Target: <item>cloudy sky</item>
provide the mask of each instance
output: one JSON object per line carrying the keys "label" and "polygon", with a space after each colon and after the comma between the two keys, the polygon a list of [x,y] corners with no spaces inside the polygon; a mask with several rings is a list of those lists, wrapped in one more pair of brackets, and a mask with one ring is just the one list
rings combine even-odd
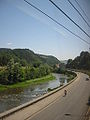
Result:
{"label": "cloudy sky", "polygon": [[[47,17],[41,13],[30,6],[23,0],[0,0],[0,48],[13,48],[11,49],[18,48],[28,48],[33,51],[37,53],[56,56],[59,60],[65,60],[70,58],[74,59],[73,58],[80,54],[80,52],[84,50],[85,51],[89,49],[89,45],[84,42],[70,33],[62,27],[58,25]],[[76,34],[83,38],[84,39],[88,42],[90,42],[90,38],[84,34],[84,33],[59,11],[56,7],[51,4],[49,0],[26,0],[31,3],[43,11],[54,19],[58,21],[58,22],[66,27]],[[73,8],[69,3],[68,0],[53,0],[58,6],[76,22],[80,26],[90,35],[90,28]],[[84,14],[79,7],[75,1],[76,0],[70,0],[74,5],[80,12],[88,23],[90,26],[90,0],[77,0],[81,7],[84,11],[86,13],[87,17]]]}

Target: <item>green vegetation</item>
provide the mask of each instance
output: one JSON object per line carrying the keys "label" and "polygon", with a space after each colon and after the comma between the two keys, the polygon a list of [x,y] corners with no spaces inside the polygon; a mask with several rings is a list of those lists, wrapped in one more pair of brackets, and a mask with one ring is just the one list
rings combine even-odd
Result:
{"label": "green vegetation", "polygon": [[90,68],[90,53],[88,52],[81,52],[80,56],[78,56],[73,60],[69,59],[67,63],[66,67],[72,69],[86,70],[88,70],[89,72]]}
{"label": "green vegetation", "polygon": [[37,67],[41,64],[49,64],[47,65],[52,66],[56,64],[59,64],[60,62],[57,58],[53,56],[49,56],[41,55],[37,54],[32,51],[28,49],[12,49],[14,50],[5,48],[0,48],[0,66],[7,66],[7,65],[11,58],[12,59],[13,58],[16,64],[17,61],[21,66],[25,66],[30,65],[36,67]]}
{"label": "green vegetation", "polygon": [[7,86],[1,85],[0,86],[0,91],[2,91],[7,90]]}
{"label": "green vegetation", "polygon": [[75,74],[71,72],[66,70],[65,68],[65,64],[62,63],[62,65],[58,59],[52,56],[49,56],[36,54],[32,51],[28,49],[14,49],[14,50],[2,48],[0,50],[0,83],[0,90],[4,90],[10,88],[23,87],[27,87],[25,86],[36,84],[40,84],[47,81],[54,79],[54,77],[50,74],[52,71],[57,73],[64,74],[68,76],[68,81],[74,78],[75,76]]}
{"label": "green vegetation", "polygon": [[14,88],[19,88],[28,87],[30,85],[36,85],[44,83],[55,79],[55,77],[51,74],[48,75],[40,78],[35,79],[27,80],[23,82],[19,82],[15,84],[9,85],[0,85],[0,91],[1,91]]}
{"label": "green vegetation", "polygon": [[54,72],[66,75],[67,77],[67,82],[71,81],[73,79],[77,76],[76,73],[73,72],[68,70],[65,68],[65,64],[60,64],[60,67],[59,68],[55,68],[54,71]]}
{"label": "green vegetation", "polygon": [[69,59],[67,63],[66,67],[72,69],[76,69],[78,71],[88,74],[90,77],[90,53],[88,52],[81,52],[80,56],[77,57],[73,60]]}
{"label": "green vegetation", "polygon": [[62,64],[61,63],[56,57],[52,56],[40,55],[39,55],[44,61],[46,63],[51,66],[58,64]]}
{"label": "green vegetation", "polygon": [[[56,58],[52,56],[48,56],[36,54],[32,51],[28,49],[14,49],[0,48],[0,67],[1,65],[0,70],[0,84],[5,85],[10,85],[15,84],[19,82],[25,82],[25,81],[34,79],[43,77],[48,75],[52,72],[53,68],[53,66],[61,62]],[[3,87],[1,88],[0,86],[0,89],[3,89]]]}
{"label": "green vegetation", "polygon": [[85,74],[89,75],[90,78],[90,71],[84,70],[81,71],[85,73]]}
{"label": "green vegetation", "polygon": [[89,75],[90,78],[90,71],[88,70],[75,70],[83,73],[84,73],[88,75]]}
{"label": "green vegetation", "polygon": [[71,81],[72,80],[76,77],[76,74],[71,75],[73,74],[68,74],[68,77],[67,82]]}
{"label": "green vegetation", "polygon": [[44,77],[45,76],[49,74],[50,74],[51,69],[50,68],[47,64],[43,64],[43,66],[41,63],[41,65],[37,67],[35,67],[31,66],[33,67],[29,66],[23,67],[18,63],[16,62],[15,64],[13,57],[8,63],[6,67],[1,70],[0,71],[0,84],[7,85],[14,84],[19,82],[23,82],[24,81],[33,79],[38,78]]}
{"label": "green vegetation", "polygon": [[34,52],[28,49],[14,49],[0,48],[0,90],[5,90],[9,88],[24,87],[33,84],[38,84],[54,79],[54,75],[53,77],[50,73],[52,72],[53,68],[54,65],[60,63],[60,61],[56,58],[52,56],[39,55],[34,53]]}
{"label": "green vegetation", "polygon": [[25,87],[29,85],[37,85],[42,83],[47,82],[56,78],[51,74],[49,75],[47,75],[47,76],[35,79],[27,80],[24,82],[18,83],[10,86],[10,88],[15,87]]}

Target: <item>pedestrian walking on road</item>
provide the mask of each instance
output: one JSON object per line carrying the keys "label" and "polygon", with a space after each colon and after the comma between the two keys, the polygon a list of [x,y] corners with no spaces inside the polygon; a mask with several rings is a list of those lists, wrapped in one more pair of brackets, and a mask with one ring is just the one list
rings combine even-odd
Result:
{"label": "pedestrian walking on road", "polygon": [[68,95],[67,94],[67,90],[64,90],[64,96]]}

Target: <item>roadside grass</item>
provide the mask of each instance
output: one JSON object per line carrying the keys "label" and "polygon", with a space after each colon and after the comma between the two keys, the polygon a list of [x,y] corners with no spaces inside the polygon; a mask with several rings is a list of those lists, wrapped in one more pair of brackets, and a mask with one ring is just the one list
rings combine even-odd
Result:
{"label": "roadside grass", "polygon": [[83,73],[84,73],[88,75],[89,75],[90,78],[90,70],[75,70]]}
{"label": "roadside grass", "polygon": [[40,78],[35,79],[27,80],[23,82],[21,82],[11,85],[0,85],[0,91],[1,91],[14,88],[21,88],[28,87],[30,85],[36,85],[44,83],[55,79],[55,78],[56,77],[51,74]]}
{"label": "roadside grass", "polygon": [[70,75],[67,80],[67,82],[69,82],[77,76],[71,75]]}
{"label": "roadside grass", "polygon": [[83,72],[88,75],[89,75],[90,78],[90,71],[88,70],[84,70],[81,72]]}
{"label": "roadside grass", "polygon": [[6,89],[8,88],[4,85],[0,85],[0,91],[8,90]]}

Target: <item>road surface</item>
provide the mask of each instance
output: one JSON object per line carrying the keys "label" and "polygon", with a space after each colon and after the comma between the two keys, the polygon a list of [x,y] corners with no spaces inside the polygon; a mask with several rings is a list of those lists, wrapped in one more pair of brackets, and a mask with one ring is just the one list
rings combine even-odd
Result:
{"label": "road surface", "polygon": [[78,79],[81,79],[74,84],[68,89],[67,88],[68,94],[66,97],[62,97],[62,96],[55,101],[56,102],[46,108],[47,109],[43,110],[29,120],[83,120],[87,110],[87,106],[86,104],[88,100],[88,98],[90,94],[90,82],[88,81],[86,81],[86,77],[88,76],[81,74],[80,78]]}
{"label": "road surface", "polygon": [[[6,118],[5,120],[84,120],[86,112],[88,108],[87,104],[89,95],[90,95],[90,81],[86,81],[86,79],[88,76],[82,73],[79,73],[78,76],[78,78],[71,84],[65,88],[61,90],[54,94],[42,100],[37,103],[34,104],[29,107],[25,108],[25,109],[18,112]],[[69,92],[68,93],[65,97],[63,96],[64,92],[65,89]]]}

